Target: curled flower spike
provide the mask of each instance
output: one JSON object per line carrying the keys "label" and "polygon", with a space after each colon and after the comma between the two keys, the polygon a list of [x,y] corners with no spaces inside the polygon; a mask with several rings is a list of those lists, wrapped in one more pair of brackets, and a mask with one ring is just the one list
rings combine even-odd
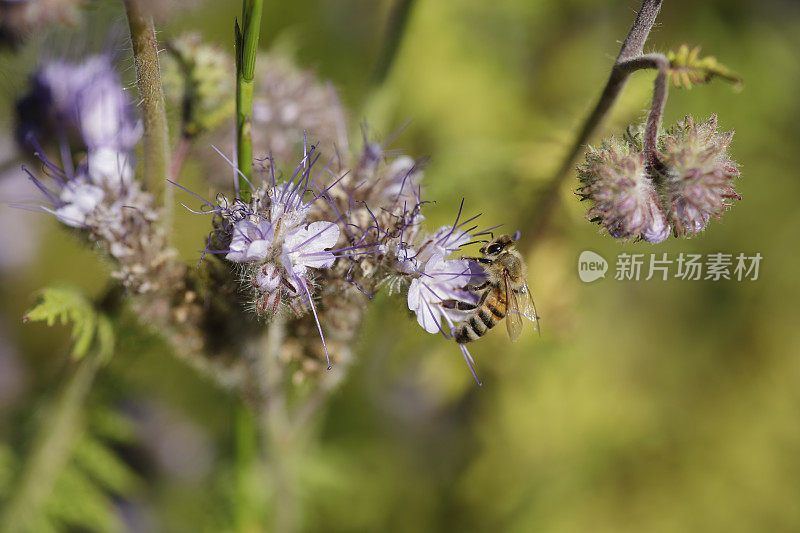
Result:
{"label": "curled flower spike", "polygon": [[[310,215],[316,218],[338,219],[342,238],[359,251],[334,264],[326,274],[326,282],[337,284],[343,279],[363,295],[371,297],[382,288],[387,288],[390,294],[407,289],[406,305],[416,316],[418,324],[426,331],[450,337],[468,313],[443,303],[455,300],[476,304],[478,296],[467,288],[479,284],[485,277],[483,270],[470,260],[449,258],[478,235],[475,216],[470,218],[462,217],[463,201],[453,223],[428,233],[423,229],[424,217],[421,212],[426,201],[422,200],[422,172],[420,163],[406,156],[385,151],[385,143],[368,142],[365,135],[362,151],[353,161],[354,165],[347,171],[328,169],[334,180],[326,189],[317,188],[318,195],[326,201],[314,207]],[[473,361],[465,346],[461,350],[474,376]],[[325,217],[316,212],[317,207],[324,207]]]}
{"label": "curled flower spike", "polygon": [[[46,203],[32,208],[54,214],[60,222],[79,231],[82,236],[100,245],[114,260],[113,274],[130,293],[151,294],[174,283],[176,273],[172,259],[175,253],[167,244],[152,195],[144,191],[134,179],[133,151],[141,133],[135,110],[113,69],[111,57],[98,54],[79,64],[57,61],[46,65],[32,77],[32,91],[18,103],[18,133],[25,147],[32,147],[50,179],[46,180],[27,171],[29,177],[46,199]],[[61,165],[48,159],[40,143],[56,145],[61,155]]]}
{"label": "curled flower spike", "polygon": [[635,150],[631,143],[615,139],[606,142],[599,148],[590,148],[587,153],[585,162],[578,168],[579,178],[583,186],[578,190],[582,200],[591,200],[594,204],[587,213],[588,219],[601,225],[613,237],[625,241],[642,239],[652,243],[660,242],[668,237],[670,229],[666,216],[662,208],[654,185],[647,173],[644,154]]}
{"label": "curled flower spike", "polygon": [[733,133],[717,133],[717,115],[712,115],[707,121],[697,124],[690,115],[671,128],[659,140],[658,167],[663,183],[663,198],[676,236],[691,236],[703,230],[711,218],[720,218],[723,212],[732,206],[730,201],[742,199],[733,188],[733,181],[740,176],[737,164],[730,159],[727,152]]}

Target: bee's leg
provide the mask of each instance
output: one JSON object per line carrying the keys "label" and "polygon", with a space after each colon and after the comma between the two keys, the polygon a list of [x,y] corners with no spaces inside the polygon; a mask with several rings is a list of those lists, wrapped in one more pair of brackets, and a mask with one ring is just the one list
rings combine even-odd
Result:
{"label": "bee's leg", "polygon": [[487,279],[486,281],[478,285],[467,287],[467,290],[474,292],[476,292],[484,290],[489,287],[490,283]]}
{"label": "bee's leg", "polygon": [[468,311],[473,310],[477,308],[476,304],[460,300],[452,299],[446,299],[448,300],[443,300],[438,304],[448,309],[455,309],[461,311]]}
{"label": "bee's leg", "polygon": [[470,260],[476,262],[480,264],[491,264],[493,261],[487,258],[483,257],[479,257],[461,256],[460,259],[463,260]]}

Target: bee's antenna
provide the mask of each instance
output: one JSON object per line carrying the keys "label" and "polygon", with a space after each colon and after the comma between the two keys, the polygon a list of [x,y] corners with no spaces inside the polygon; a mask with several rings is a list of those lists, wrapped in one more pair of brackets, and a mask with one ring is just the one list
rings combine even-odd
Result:
{"label": "bee's antenna", "polygon": [[[489,230],[473,234],[473,236],[476,236],[489,235],[492,240],[494,239],[494,235],[492,231],[487,231]],[[490,242],[488,241],[474,241],[477,242]]]}
{"label": "bee's antenna", "polygon": [[483,243],[487,243],[490,241],[486,240],[474,240],[461,245],[459,246],[467,246],[472,244]]}

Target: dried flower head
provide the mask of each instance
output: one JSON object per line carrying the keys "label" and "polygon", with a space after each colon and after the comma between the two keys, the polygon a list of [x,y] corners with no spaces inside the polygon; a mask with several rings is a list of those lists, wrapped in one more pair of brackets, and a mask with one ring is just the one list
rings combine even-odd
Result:
{"label": "dried flower head", "polygon": [[703,230],[711,218],[720,218],[723,212],[731,206],[731,200],[740,199],[733,187],[733,181],[740,176],[737,164],[730,159],[727,151],[734,132],[717,133],[717,117],[713,114],[708,120],[699,124],[690,116],[673,126],[659,138],[658,169],[661,178],[662,197],[676,236],[691,236]]}
{"label": "dried flower head", "polygon": [[585,162],[577,168],[582,187],[578,190],[582,200],[591,200],[594,204],[587,213],[587,217],[590,221],[599,223],[613,237],[624,241],[642,239],[652,243],[660,242],[668,237],[670,228],[660,202],[654,185],[647,173],[644,154],[637,150],[633,143],[629,141],[613,138],[609,141],[605,141],[600,148],[591,148],[587,151]]}

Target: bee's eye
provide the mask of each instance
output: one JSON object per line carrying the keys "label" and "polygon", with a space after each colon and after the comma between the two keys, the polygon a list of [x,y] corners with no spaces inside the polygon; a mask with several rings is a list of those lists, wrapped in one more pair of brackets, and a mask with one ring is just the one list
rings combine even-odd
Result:
{"label": "bee's eye", "polygon": [[495,243],[491,245],[486,249],[486,253],[492,255],[497,254],[501,252],[504,246],[499,243]]}

